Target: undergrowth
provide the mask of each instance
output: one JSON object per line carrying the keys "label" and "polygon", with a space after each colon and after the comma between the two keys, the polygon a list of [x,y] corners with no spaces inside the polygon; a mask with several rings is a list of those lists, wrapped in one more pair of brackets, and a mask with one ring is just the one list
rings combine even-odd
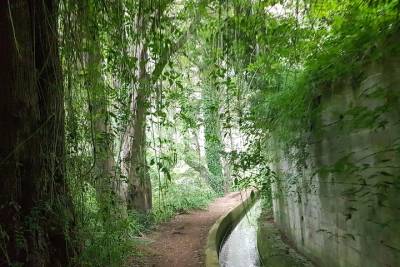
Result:
{"label": "undergrowth", "polygon": [[187,213],[189,210],[202,209],[206,208],[211,201],[216,197],[216,193],[211,190],[208,186],[200,185],[192,181],[188,181],[190,182],[183,184],[179,184],[175,182],[169,185],[164,189],[162,198],[160,200],[160,195],[156,193],[153,199],[156,204],[152,212],[154,216],[156,223],[166,221],[168,220],[177,214]]}
{"label": "undergrowth", "polygon": [[164,185],[162,195],[158,194],[158,186],[154,186],[153,193],[155,206],[153,210],[146,214],[134,212],[130,212],[126,217],[121,214],[115,214],[115,218],[110,217],[104,218],[104,213],[100,210],[96,201],[95,191],[90,185],[86,185],[86,190],[79,200],[83,202],[82,209],[82,213],[78,215],[83,217],[80,221],[77,243],[78,242],[81,249],[78,257],[74,260],[75,264],[82,266],[124,266],[130,257],[140,257],[139,252],[135,248],[140,242],[138,238],[145,233],[150,231],[156,224],[167,221],[177,214],[186,213],[194,209],[204,209],[215,198],[216,194],[207,186],[203,183],[194,179],[186,181],[169,182],[168,185]]}
{"label": "undergrowth", "polygon": [[375,7],[348,3],[342,7],[337,7],[336,14],[330,13],[336,18],[323,35],[326,36],[318,42],[310,55],[305,56],[299,68],[292,70],[286,69],[286,78],[284,86],[280,84],[274,85],[280,89],[273,92],[266,90],[259,90],[252,99],[252,109],[255,126],[268,131],[274,136],[275,145],[280,144],[287,150],[294,147],[301,148],[304,144],[304,137],[312,125],[313,116],[318,110],[318,99],[326,90],[330,90],[337,84],[349,79],[355,87],[363,78],[363,67],[373,62],[378,62],[386,57],[400,54],[400,50],[397,42],[392,40],[400,33],[400,24],[397,11],[395,0]]}

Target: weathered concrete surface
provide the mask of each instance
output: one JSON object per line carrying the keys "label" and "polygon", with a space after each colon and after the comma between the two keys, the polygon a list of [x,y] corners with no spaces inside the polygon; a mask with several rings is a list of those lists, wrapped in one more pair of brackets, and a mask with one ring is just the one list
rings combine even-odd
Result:
{"label": "weathered concrete surface", "polygon": [[365,76],[360,83],[345,81],[325,90],[317,101],[318,108],[315,112],[311,131],[304,150],[306,157],[305,165],[299,166],[291,156],[280,151],[276,153],[275,169],[279,177],[273,187],[274,196],[273,205],[275,222],[299,250],[321,266],[328,267],[333,266],[350,267],[354,266],[373,267],[383,266],[390,267],[400,266],[400,103],[399,99],[400,85],[400,58],[392,58],[365,67]]}
{"label": "weathered concrete surface", "polygon": [[281,233],[276,226],[273,221],[272,210],[264,210],[261,215],[259,219],[259,225],[257,235],[257,245],[260,259],[262,266],[275,267],[310,267],[314,266],[310,261],[301,255],[296,251],[288,244],[283,240]]}
{"label": "weathered concrete surface", "polygon": [[247,192],[243,192],[243,202],[228,213],[217,220],[210,230],[208,235],[207,242],[205,249],[206,258],[205,263],[205,267],[219,267],[218,253],[225,236],[228,235],[245,214],[252,206],[257,198],[258,197],[251,197],[250,191],[245,191]]}

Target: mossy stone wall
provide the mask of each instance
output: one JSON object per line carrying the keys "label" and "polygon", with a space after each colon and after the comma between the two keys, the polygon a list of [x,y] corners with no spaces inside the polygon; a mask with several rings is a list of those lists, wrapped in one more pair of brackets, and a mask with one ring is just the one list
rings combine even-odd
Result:
{"label": "mossy stone wall", "polygon": [[366,64],[363,77],[344,80],[326,88],[322,92],[315,100],[316,109],[305,148],[306,156],[305,164],[299,166],[294,158],[290,157],[282,151],[276,151],[276,161],[274,167],[278,175],[273,187],[273,209],[276,223],[299,250],[321,266],[328,267],[351,267],[355,266],[372,267],[384,266],[391,267],[400,266],[400,75],[400,58],[388,58],[379,62]]}

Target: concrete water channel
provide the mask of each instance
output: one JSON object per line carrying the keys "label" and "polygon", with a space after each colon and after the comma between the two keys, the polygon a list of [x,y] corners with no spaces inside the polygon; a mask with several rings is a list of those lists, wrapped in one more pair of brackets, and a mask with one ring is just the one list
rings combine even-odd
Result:
{"label": "concrete water channel", "polygon": [[256,267],[261,266],[257,246],[257,231],[258,225],[257,221],[261,213],[261,201],[257,200],[232,231],[230,234],[225,237],[219,254],[219,264],[223,267]]}
{"label": "concrete water channel", "polygon": [[314,267],[313,263],[301,255],[287,243],[283,241],[281,233],[273,222],[272,211],[268,209],[262,209],[262,201],[255,197],[251,197],[249,192],[245,192],[243,196],[244,201],[228,213],[217,220],[210,230],[209,233],[205,250],[206,260],[205,267],[259,267],[263,266],[274,267]]}

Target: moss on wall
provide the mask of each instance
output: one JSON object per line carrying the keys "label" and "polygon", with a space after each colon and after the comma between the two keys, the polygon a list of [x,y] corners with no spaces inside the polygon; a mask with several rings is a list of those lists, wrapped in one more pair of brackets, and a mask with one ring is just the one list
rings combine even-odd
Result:
{"label": "moss on wall", "polygon": [[293,157],[276,150],[275,170],[279,177],[274,186],[274,216],[277,224],[298,249],[322,266],[341,266],[345,267],[358,266],[398,266],[400,259],[400,175],[400,58],[387,58],[379,62],[369,63],[364,67],[362,79],[356,82],[350,79],[337,83],[323,92],[318,98],[309,135],[305,137],[305,159],[300,166]]}
{"label": "moss on wall", "polygon": [[299,254],[291,247],[286,243],[284,241],[279,230],[275,225],[273,221],[272,210],[263,210],[259,220],[257,236],[257,245],[259,253],[262,266],[277,267],[309,267],[314,265]]}

